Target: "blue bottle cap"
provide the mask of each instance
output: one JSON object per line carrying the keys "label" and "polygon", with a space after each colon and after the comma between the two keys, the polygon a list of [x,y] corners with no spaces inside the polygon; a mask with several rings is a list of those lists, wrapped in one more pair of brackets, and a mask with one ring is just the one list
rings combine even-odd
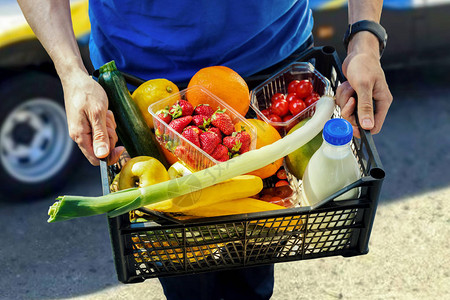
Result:
{"label": "blue bottle cap", "polygon": [[347,120],[339,118],[335,118],[327,121],[324,127],[323,132],[323,136],[324,140],[333,145],[339,146],[340,145],[344,145],[351,141],[353,134],[353,129],[351,124]]}

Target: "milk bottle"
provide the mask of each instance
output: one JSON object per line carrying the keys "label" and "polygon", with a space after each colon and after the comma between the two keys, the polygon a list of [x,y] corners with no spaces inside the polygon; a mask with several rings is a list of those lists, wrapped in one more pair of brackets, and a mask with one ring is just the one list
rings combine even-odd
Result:
{"label": "milk bottle", "polygon": [[[344,119],[337,118],[327,121],[323,130],[323,142],[321,146],[314,154],[311,158],[306,168],[302,181],[302,205],[308,206],[316,204],[346,186],[358,180],[361,176],[361,172],[357,161],[350,146],[353,134],[353,129],[350,123]],[[313,252],[322,251],[319,249],[327,249],[331,251],[342,249],[347,243],[350,237],[350,233],[351,229],[337,229],[337,227],[351,225],[356,213],[352,210],[345,210],[329,213],[314,213],[310,215],[308,229],[309,230],[305,241],[309,248],[313,248]],[[355,188],[334,199],[341,200],[356,198],[359,196],[359,188]]]}
{"label": "milk bottle", "polygon": [[[336,118],[328,121],[325,125],[323,131],[323,142],[321,146],[314,154],[311,158],[306,168],[302,181],[303,188],[302,190],[303,204],[309,205],[313,205],[324,199],[360,178],[361,172],[357,161],[350,146],[353,134],[353,129],[350,123],[344,119]],[[341,200],[357,198],[360,191],[355,188],[336,198],[336,200]]]}

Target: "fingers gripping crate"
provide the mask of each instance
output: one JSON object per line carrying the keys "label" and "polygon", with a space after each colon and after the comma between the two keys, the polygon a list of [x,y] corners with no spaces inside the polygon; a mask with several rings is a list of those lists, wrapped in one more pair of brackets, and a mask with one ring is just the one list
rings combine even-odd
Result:
{"label": "fingers gripping crate", "polygon": [[[175,218],[155,212],[145,211],[148,221],[144,222],[130,223],[130,214],[108,219],[113,253],[118,279],[125,283],[140,282],[148,278],[170,276],[223,270],[275,263],[334,256],[352,256],[366,254],[384,174],[382,166],[370,133],[360,129],[361,139],[353,139],[353,149],[360,165],[363,176],[360,180],[344,188],[325,200],[326,204],[317,208],[305,207],[297,207],[274,211],[181,221]],[[339,84],[345,80],[340,68],[340,62],[333,47],[316,47],[306,51],[300,60],[312,63],[318,71],[330,81],[331,89],[335,92]],[[103,193],[110,193],[110,184],[125,161],[120,160],[118,164],[108,167],[103,161],[101,166]],[[355,187],[359,187],[361,192],[358,199],[340,201],[332,201],[338,196]],[[129,83],[138,86],[142,81],[129,76],[124,76]],[[335,116],[339,115],[340,110],[336,109]]]}

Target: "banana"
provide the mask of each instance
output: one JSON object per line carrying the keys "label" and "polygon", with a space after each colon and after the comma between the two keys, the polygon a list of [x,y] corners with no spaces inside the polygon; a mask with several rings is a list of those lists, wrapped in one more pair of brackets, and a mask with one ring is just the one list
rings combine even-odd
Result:
{"label": "banana", "polygon": [[198,207],[198,208],[185,211],[185,214],[194,216],[205,217],[211,217],[229,215],[250,213],[275,210],[280,209],[285,209],[285,207],[279,205],[264,201],[252,198],[241,198],[228,201],[217,203],[212,204],[208,206]]}
{"label": "banana", "polygon": [[212,186],[179,197],[153,204],[145,206],[146,208],[163,212],[176,213],[183,213],[188,210],[191,211],[203,207],[208,207],[214,204],[237,199],[249,197],[257,194],[263,189],[263,183],[260,177],[252,175],[240,175]]}

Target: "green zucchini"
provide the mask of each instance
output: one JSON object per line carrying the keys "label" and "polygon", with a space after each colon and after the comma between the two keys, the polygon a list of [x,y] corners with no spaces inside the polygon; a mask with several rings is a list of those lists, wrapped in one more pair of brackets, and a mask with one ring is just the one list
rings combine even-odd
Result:
{"label": "green zucchini", "polygon": [[122,143],[131,157],[139,156],[143,155],[152,157],[157,159],[168,168],[168,164],[157,143],[158,143],[153,133],[146,123],[139,109],[133,100],[127,87],[126,82],[123,76],[117,69],[115,61],[111,61],[99,68],[99,74],[98,81],[105,91],[109,101],[109,109],[113,112],[117,126],[116,130],[119,138]]}

